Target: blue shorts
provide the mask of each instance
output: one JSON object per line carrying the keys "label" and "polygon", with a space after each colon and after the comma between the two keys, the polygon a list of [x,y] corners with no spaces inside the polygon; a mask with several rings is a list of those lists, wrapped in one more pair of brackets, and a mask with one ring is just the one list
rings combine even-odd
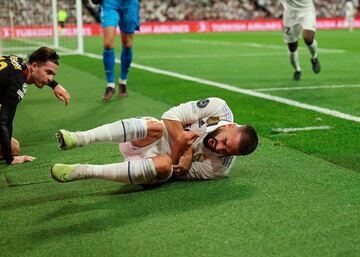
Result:
{"label": "blue shorts", "polygon": [[115,27],[115,28],[119,25],[121,32],[123,32],[129,34],[133,34],[135,31],[140,29],[140,23],[139,12],[138,7],[129,7],[131,8],[122,9],[102,8],[101,10],[100,19],[101,17],[102,28],[109,26]]}

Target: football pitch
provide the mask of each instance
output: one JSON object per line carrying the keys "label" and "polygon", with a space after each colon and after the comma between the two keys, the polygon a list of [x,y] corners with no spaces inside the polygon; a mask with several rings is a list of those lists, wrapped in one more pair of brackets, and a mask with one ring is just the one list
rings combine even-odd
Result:
{"label": "football pitch", "polygon": [[[23,102],[19,105],[15,119],[13,135],[21,142],[22,154],[36,156],[35,162],[12,166],[0,163],[0,257],[77,256],[172,257],[197,256],[215,257],[224,256],[360,256],[360,30],[349,31],[318,31],[319,59],[323,68],[318,76],[312,72],[308,52],[304,43],[300,42],[300,58],[302,69],[302,81],[292,81],[292,71],[281,32],[231,33],[160,35],[136,35],[134,42],[134,62],[129,77],[129,97],[125,99],[112,99],[108,104],[101,101],[105,83],[102,61],[102,37],[85,37],[85,56],[63,56],[56,79],[70,91],[72,101],[68,107],[57,101],[48,87],[40,91],[31,85]],[[103,164],[123,161],[117,146],[108,144],[92,145],[64,152],[58,149],[54,134],[58,129],[83,130],[121,119],[138,116],[151,116],[159,118],[166,109],[183,102],[212,96],[224,98],[232,110],[237,124],[250,124],[256,128],[260,137],[260,144],[253,155],[238,158],[228,178],[212,181],[172,182],[151,190],[144,190],[140,187],[101,180],[85,180],[63,184],[55,182],[50,176],[50,166],[55,163],[82,163]],[[120,58],[120,43],[117,37],[117,58]]]}

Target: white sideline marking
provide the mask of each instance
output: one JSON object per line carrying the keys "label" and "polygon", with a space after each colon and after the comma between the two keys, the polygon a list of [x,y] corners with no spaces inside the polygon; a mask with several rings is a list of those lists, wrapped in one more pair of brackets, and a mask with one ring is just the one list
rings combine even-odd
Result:
{"label": "white sideline marking", "polygon": [[301,131],[319,130],[324,130],[333,128],[330,126],[310,126],[312,127],[295,128],[280,128],[272,129],[273,132],[284,133],[296,132]]}
{"label": "white sideline marking", "polygon": [[155,56],[145,56],[137,57],[137,58],[142,60],[149,59],[195,59],[214,58],[223,58],[242,57],[262,56],[270,56],[268,57],[277,56],[282,56],[285,54],[278,52],[280,53],[249,53],[233,54],[221,55],[217,54],[207,55],[183,55]]}
{"label": "white sideline marking", "polygon": [[301,90],[305,90],[324,89],[329,89],[348,88],[360,88],[360,85],[327,85],[323,86],[317,86],[299,87],[286,87],[268,88],[264,88],[254,89],[254,91],[264,92],[271,91],[282,91]]}
{"label": "white sideline marking", "polygon": [[[277,45],[263,44],[248,42],[237,42],[217,41],[202,40],[188,39],[182,39],[181,41],[185,43],[198,44],[203,44],[210,45],[208,44],[215,45],[223,45],[227,46],[232,45],[237,45],[249,47],[258,48],[276,49],[280,49],[282,50],[286,49],[286,45]],[[346,51],[347,50],[341,49],[332,49],[318,48],[318,51],[324,53],[345,53]]]}
{"label": "white sideline marking", "polygon": [[[230,91],[252,96],[273,101],[300,108],[310,110],[321,113],[347,120],[355,121],[360,123],[360,117],[354,116],[334,110],[329,109],[311,105],[280,97],[266,94],[252,90],[248,89],[244,89],[230,85],[222,83],[207,80],[186,75],[174,72],[159,69],[151,67],[138,64],[132,63],[131,67],[139,69],[148,71],[153,73],[165,75],[185,80],[207,85],[210,86],[223,89]],[[83,55],[93,58],[100,59],[102,60],[102,56],[97,54],[89,53],[84,53]],[[116,59],[116,63],[120,63],[119,59]]]}

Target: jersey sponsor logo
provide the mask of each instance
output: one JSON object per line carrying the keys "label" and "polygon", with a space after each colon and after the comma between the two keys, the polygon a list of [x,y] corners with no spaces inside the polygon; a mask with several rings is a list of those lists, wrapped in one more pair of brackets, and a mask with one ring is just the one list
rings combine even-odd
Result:
{"label": "jersey sponsor logo", "polygon": [[210,100],[208,99],[202,99],[204,100],[200,100],[196,103],[197,107],[201,108],[205,108],[208,104]]}

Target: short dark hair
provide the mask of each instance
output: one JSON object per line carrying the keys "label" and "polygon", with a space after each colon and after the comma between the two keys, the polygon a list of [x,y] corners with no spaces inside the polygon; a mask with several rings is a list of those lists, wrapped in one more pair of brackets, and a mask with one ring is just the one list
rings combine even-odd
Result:
{"label": "short dark hair", "polygon": [[257,134],[255,130],[252,126],[248,125],[242,125],[238,127],[238,128],[241,133],[241,138],[239,147],[240,149],[240,155],[247,155],[251,153],[257,148],[258,140]]}
{"label": "short dark hair", "polygon": [[34,62],[45,62],[49,61],[54,63],[59,66],[59,62],[58,61],[60,57],[59,56],[56,52],[56,51],[50,48],[46,47],[40,47],[40,48],[33,52],[30,56],[28,61],[30,64]]}

